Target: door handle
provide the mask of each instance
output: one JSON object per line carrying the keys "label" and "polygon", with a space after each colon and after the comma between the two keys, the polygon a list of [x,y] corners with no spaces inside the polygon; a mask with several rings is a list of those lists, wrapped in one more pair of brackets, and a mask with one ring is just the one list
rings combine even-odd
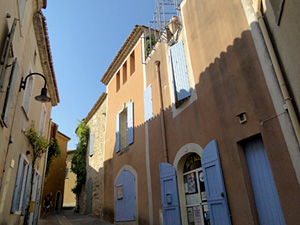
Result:
{"label": "door handle", "polygon": [[221,192],[221,197],[223,197],[224,199],[225,195],[224,192]]}

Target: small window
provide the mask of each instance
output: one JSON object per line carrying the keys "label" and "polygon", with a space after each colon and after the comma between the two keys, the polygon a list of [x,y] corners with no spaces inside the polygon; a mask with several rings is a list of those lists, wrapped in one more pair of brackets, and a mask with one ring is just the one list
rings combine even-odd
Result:
{"label": "small window", "polygon": [[130,102],[116,117],[116,152],[120,152],[119,151],[124,149],[128,146],[133,143],[133,102]]}
{"label": "small window", "polygon": [[[22,106],[27,116],[29,116],[29,111],[31,100],[33,88],[34,82],[34,78],[35,77],[32,76],[28,77],[28,78],[24,94],[23,104]],[[32,71],[29,71],[29,75],[31,72]]]}
{"label": "small window", "polygon": [[22,21],[23,20],[25,8],[27,0],[18,0],[19,8],[19,12],[20,20]]}
{"label": "small window", "polygon": [[65,175],[65,179],[66,179],[70,178],[68,177],[69,173],[69,169],[70,168],[66,167]]}
{"label": "small window", "polygon": [[94,135],[95,137],[94,133],[90,133],[89,138],[88,148],[89,150],[89,156],[93,156],[94,152]]}
{"label": "small window", "polygon": [[120,88],[120,71],[118,71],[116,75],[116,92],[118,92]]}
{"label": "small window", "polygon": [[42,109],[40,123],[39,135],[40,134],[42,136],[44,132],[45,123],[46,115],[46,110],[44,105],[43,104]]}
{"label": "small window", "polygon": [[127,63],[126,61],[123,65],[123,84],[125,84],[127,80]]}
{"label": "small window", "polygon": [[135,52],[133,51],[130,56],[130,75],[132,75],[135,71]]}

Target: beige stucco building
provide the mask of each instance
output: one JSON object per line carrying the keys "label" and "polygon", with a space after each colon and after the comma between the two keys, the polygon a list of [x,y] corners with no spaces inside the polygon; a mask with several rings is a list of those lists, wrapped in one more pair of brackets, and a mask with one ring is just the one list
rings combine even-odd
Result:
{"label": "beige stucco building", "polygon": [[[59,103],[59,98],[53,66],[45,18],[41,12],[41,8],[46,8],[46,2],[41,0],[30,0],[8,1],[0,0],[0,54],[1,58],[0,73],[0,108],[1,112],[0,127],[0,224],[22,224],[29,208],[28,220],[29,218],[29,224],[36,224],[40,204],[40,197],[41,193],[40,189],[44,174],[45,162],[45,153],[38,159],[35,165],[32,165],[33,155],[31,146],[24,133],[32,121],[34,121],[36,130],[48,139],[50,130],[50,122],[51,108]],[[42,103],[35,100],[34,97],[41,94],[41,90],[45,84],[43,77],[36,74],[28,77],[26,80],[26,87],[20,88],[21,82],[21,78],[25,79],[29,73],[41,73],[45,78],[47,82],[45,87],[49,90],[47,94],[52,100],[47,103]],[[31,176],[34,184],[30,186]]]}
{"label": "beige stucco building", "polygon": [[68,150],[67,152],[66,165],[66,169],[65,184],[64,189],[63,204],[63,208],[74,208],[76,205],[76,195],[72,192],[72,188],[74,188],[76,183],[76,174],[73,173],[71,169],[71,161],[75,150]]}

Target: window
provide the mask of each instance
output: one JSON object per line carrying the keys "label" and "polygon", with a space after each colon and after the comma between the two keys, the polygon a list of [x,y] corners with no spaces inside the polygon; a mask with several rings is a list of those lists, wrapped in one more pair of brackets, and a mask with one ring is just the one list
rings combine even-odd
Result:
{"label": "window", "polygon": [[127,63],[126,61],[123,65],[123,84],[125,84],[127,80]]}
{"label": "window", "polygon": [[43,104],[42,109],[40,123],[40,127],[39,134],[42,136],[44,132],[45,123],[46,115],[46,110],[44,105]]}
{"label": "window", "polygon": [[23,20],[24,12],[27,0],[18,0],[19,6],[19,12],[20,20],[22,21]]}
{"label": "window", "polygon": [[116,75],[116,92],[118,92],[120,88],[120,71],[118,71]]}
{"label": "window", "polygon": [[[27,116],[28,116],[29,112],[30,105],[32,93],[34,81],[34,77],[33,76],[29,76],[27,82],[24,95],[23,104],[22,106]],[[28,72],[31,73],[31,71]]]}
{"label": "window", "polygon": [[70,178],[68,177],[69,173],[69,169],[70,168],[66,167],[65,175],[65,179],[66,179]]}
{"label": "window", "polygon": [[13,102],[15,94],[16,87],[18,79],[19,71],[19,67],[17,59],[15,59],[9,80],[6,90],[6,93],[3,107],[1,115],[1,118],[6,126],[8,126],[9,121],[11,113],[11,111],[13,107]]}
{"label": "window", "polygon": [[177,108],[184,103],[183,102],[187,100],[191,95],[189,80],[187,71],[187,67],[185,57],[183,45],[182,41],[170,47],[170,57],[173,80],[173,81],[175,100],[175,104],[176,108]]}
{"label": "window", "polygon": [[134,51],[133,51],[130,56],[130,75],[132,75],[135,71],[135,55]]}
{"label": "window", "polygon": [[123,108],[121,112],[116,116],[116,152],[120,152],[119,151],[124,149],[128,146],[133,143],[133,102],[130,102],[127,106]]}
{"label": "window", "polygon": [[149,85],[144,92],[144,106],[145,118],[145,122],[146,122],[150,119],[151,119],[153,114],[152,105],[152,100],[151,85]]}
{"label": "window", "polygon": [[29,187],[31,176],[32,167],[29,165],[28,161],[22,153],[19,157],[19,161],[16,178],[15,183],[13,196],[11,208],[11,213],[14,213],[24,215],[26,206],[29,189]]}
{"label": "window", "polygon": [[94,153],[94,133],[90,133],[89,138],[88,148],[89,152],[89,156],[92,156]]}

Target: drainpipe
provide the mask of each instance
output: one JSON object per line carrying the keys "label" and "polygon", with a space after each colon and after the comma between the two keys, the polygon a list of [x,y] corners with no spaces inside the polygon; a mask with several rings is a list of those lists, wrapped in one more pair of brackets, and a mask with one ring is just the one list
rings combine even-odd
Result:
{"label": "drainpipe", "polygon": [[258,11],[256,14],[257,19],[259,23],[266,45],[267,48],[272,62],[275,72],[285,103],[287,107],[296,136],[298,143],[299,145],[300,143],[300,128],[298,119],[292,102],[292,98],[290,96],[282,73],[273,47],[270,38],[264,21],[262,17],[261,12]]}
{"label": "drainpipe", "polygon": [[158,84],[159,100],[160,109],[161,127],[163,142],[164,161],[164,162],[168,163],[169,162],[168,155],[167,145],[166,132],[165,126],[164,113],[163,101],[161,87],[161,83],[160,66],[160,61],[157,60],[156,62],[155,60],[156,70]]}
{"label": "drainpipe", "polygon": [[[299,185],[300,183],[300,145],[300,134],[299,121],[297,118],[294,107],[283,77],[279,64],[263,19],[260,12],[254,10],[251,0],[240,0],[245,13],[246,18],[251,29],[251,33],[256,50],[263,72],[266,83],[273,102],[274,107],[278,118],[283,136],[285,140],[296,175]],[[285,106],[287,109],[287,114],[284,108]]]}

